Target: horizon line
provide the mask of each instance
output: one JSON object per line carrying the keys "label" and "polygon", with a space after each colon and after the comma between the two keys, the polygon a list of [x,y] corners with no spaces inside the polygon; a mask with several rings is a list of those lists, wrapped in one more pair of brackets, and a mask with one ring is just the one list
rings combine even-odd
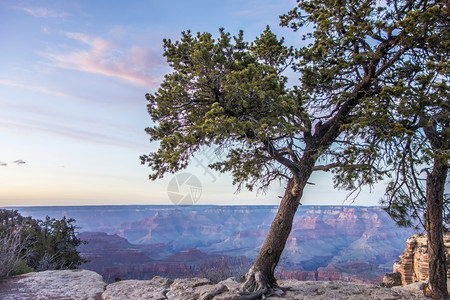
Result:
{"label": "horizon line", "polygon": [[[30,205],[8,206],[0,206],[0,209],[9,208],[33,208],[31,207],[40,208],[46,208],[51,207],[55,208],[72,207],[95,207],[118,206],[157,206],[180,207],[202,207],[206,206],[235,207],[261,206],[274,207],[278,207],[280,204],[197,204],[190,205],[168,204],[98,204],[96,205]],[[325,206],[342,207],[383,207],[380,205],[364,205],[342,204],[300,204],[299,207]]]}

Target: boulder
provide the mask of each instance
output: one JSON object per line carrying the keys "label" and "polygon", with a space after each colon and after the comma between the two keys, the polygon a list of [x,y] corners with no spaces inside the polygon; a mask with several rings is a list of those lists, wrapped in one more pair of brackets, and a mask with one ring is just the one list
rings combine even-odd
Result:
{"label": "boulder", "polygon": [[105,291],[102,295],[102,300],[112,300],[127,299],[140,300],[149,299],[160,300],[167,299],[166,295],[169,291],[169,286],[173,281],[169,279],[159,277],[155,277],[151,280],[125,280],[110,284],[107,286]]}
{"label": "boulder", "polygon": [[35,272],[3,279],[0,282],[0,299],[5,300],[62,300],[77,300],[81,299],[88,300],[96,300],[100,299],[106,285],[103,280],[102,276],[92,271],[84,270],[59,270],[55,271],[51,271]]}

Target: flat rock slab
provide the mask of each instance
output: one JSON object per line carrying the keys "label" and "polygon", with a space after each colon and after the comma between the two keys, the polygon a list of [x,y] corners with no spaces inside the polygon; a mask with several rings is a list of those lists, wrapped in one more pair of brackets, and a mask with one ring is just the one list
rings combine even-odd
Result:
{"label": "flat rock slab", "polygon": [[[146,299],[157,300],[199,300],[220,299],[214,297],[219,296],[227,295],[227,299],[231,299],[238,295],[237,290],[240,284],[234,280],[230,279],[213,285],[210,280],[203,278],[187,278],[171,280],[159,277],[156,277],[151,280],[125,280],[108,285],[102,296],[102,300],[121,300],[125,299],[142,300]],[[230,294],[230,291],[235,292]]]}
{"label": "flat rock slab", "polygon": [[[103,300],[121,300],[125,299],[142,300],[146,299],[163,300],[226,300],[238,298],[240,296],[239,291],[241,284],[233,279],[229,279],[215,284],[211,283],[208,279],[200,278],[195,278],[175,279],[174,281],[158,277],[153,278],[155,279],[142,281],[138,280],[127,280],[111,284],[107,288],[103,295]],[[346,300],[388,300],[411,299],[427,299],[423,295],[419,287],[398,287],[394,289],[381,287],[376,285],[354,283],[348,282],[327,282],[309,281],[286,280],[278,282],[280,286],[274,294],[264,299],[281,300],[287,299],[294,300],[306,299],[319,300],[339,299]]]}
{"label": "flat rock slab", "polygon": [[151,280],[127,280],[121,281],[114,283],[108,285],[105,291],[102,295],[101,299],[106,300],[128,299],[139,300],[143,299],[154,300],[160,300],[167,299],[166,295],[169,291],[169,287],[172,282],[172,280],[160,277],[155,277]]}
{"label": "flat rock slab", "polygon": [[285,280],[283,281],[279,281],[281,291],[276,291],[276,295],[271,296],[266,299],[279,300],[283,299],[300,300],[307,299],[322,300],[335,299],[358,300],[362,299],[367,300],[388,300],[411,299],[429,299],[423,296],[423,292],[417,289],[410,289],[408,290],[402,287],[395,289],[381,287],[376,285],[347,282],[329,281],[309,281],[304,282],[295,280]]}
{"label": "flat rock slab", "polygon": [[0,300],[73,300],[98,300],[100,299],[106,285],[101,275],[95,272],[86,270],[59,270],[57,271],[51,271],[35,272],[13,277],[7,278],[0,281]]}
{"label": "flat rock slab", "polygon": [[[166,278],[156,277],[151,280],[126,280],[106,285],[100,275],[94,272],[85,270],[64,270],[62,271],[47,271],[22,275],[9,278],[0,281],[0,300],[127,300],[142,300],[146,299],[161,300],[226,300],[238,298],[241,284],[232,278],[214,284],[206,278],[188,278],[171,280]],[[385,288],[375,285],[346,282],[332,282],[283,280],[278,282],[279,286],[274,293],[264,299],[281,300],[285,299],[294,300],[326,300],[330,299],[355,300],[388,300],[411,299],[428,299],[423,296],[423,284],[417,284],[404,287]]]}

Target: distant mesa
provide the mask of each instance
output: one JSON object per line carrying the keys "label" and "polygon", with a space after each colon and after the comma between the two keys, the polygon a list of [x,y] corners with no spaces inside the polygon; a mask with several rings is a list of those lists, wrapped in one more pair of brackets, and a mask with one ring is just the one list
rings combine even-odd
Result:
{"label": "distant mesa", "polygon": [[[115,278],[128,279],[150,279],[154,276],[173,278],[189,276],[210,276],[212,269],[221,280],[232,275],[238,278],[246,272],[257,255],[267,233],[276,210],[272,207],[223,207],[194,205],[189,206],[145,208],[147,213],[137,216],[134,208],[127,213],[117,211],[105,220],[116,220],[109,230],[110,234],[89,232],[80,233],[79,237],[90,242],[79,247],[82,256],[91,262],[81,267],[98,272],[109,282]],[[377,207],[302,206],[296,214],[291,233],[280,264],[277,269],[277,278],[282,279],[313,280],[335,280],[371,283],[380,283],[384,274],[392,271],[392,265],[403,251],[405,242],[413,233],[411,229],[398,228],[385,211]],[[89,216],[96,215],[98,222],[100,212],[91,210]],[[105,223],[87,228],[105,227]],[[119,216],[121,220],[135,220],[120,223]],[[181,180],[177,182],[187,185],[185,181]]]}
{"label": "distant mesa", "polygon": [[[82,256],[90,261],[81,267],[100,273],[108,283],[117,279],[150,279],[156,276],[171,278],[199,276],[219,280],[232,276],[238,279],[247,272],[260,250],[277,210],[277,206],[232,206],[174,205],[164,206],[48,207],[19,207],[20,213],[42,219],[47,215],[58,218],[64,216],[74,218],[82,229],[78,237],[90,243],[78,247]],[[415,232],[410,228],[399,228],[384,210],[379,207],[337,206],[304,206],[299,208],[295,216],[291,233],[276,271],[278,279],[354,281],[368,283],[381,283],[385,274],[392,271],[392,266],[405,249],[405,241]],[[190,194],[189,176],[176,180],[179,194]]]}

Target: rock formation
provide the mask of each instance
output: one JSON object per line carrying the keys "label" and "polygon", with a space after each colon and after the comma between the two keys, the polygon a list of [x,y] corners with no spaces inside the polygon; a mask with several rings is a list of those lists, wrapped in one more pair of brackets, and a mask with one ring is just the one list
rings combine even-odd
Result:
{"label": "rock formation", "polygon": [[63,299],[65,300],[74,299],[95,300],[99,299],[104,291],[106,284],[103,280],[102,276],[94,272],[86,270],[59,270],[57,271],[51,271],[35,272],[8,278],[0,280],[0,300],[7,300],[59,300]]}
{"label": "rock formation", "polygon": [[[428,280],[428,265],[429,263],[427,249],[427,240],[426,236],[420,235],[415,235],[406,240],[407,245],[403,255],[400,256],[400,261],[396,262],[393,267],[393,273],[397,272],[401,274],[402,285],[407,285],[416,282],[424,282]],[[450,264],[450,235],[448,234],[444,237],[444,241],[447,252],[447,265],[449,270]],[[450,278],[450,269],[446,275]]]}
{"label": "rock formation", "polygon": [[[121,279],[149,280],[156,276],[171,278],[188,277],[207,277],[216,282],[231,277],[238,278],[246,273],[258,254],[277,210],[275,206],[239,207],[194,206],[190,207],[135,207],[126,212],[119,208],[111,208],[111,218],[117,219],[116,225],[109,227],[109,232],[81,232],[78,238],[90,242],[77,247],[83,257],[91,261],[80,267],[100,273],[108,283]],[[291,233],[277,269],[277,278],[281,279],[354,281],[364,283],[380,283],[383,275],[390,271],[393,264],[404,249],[404,241],[414,233],[411,228],[399,228],[386,212],[379,207],[335,206],[301,206],[296,214]],[[82,211],[91,215],[90,222],[99,222],[99,228],[106,228],[103,218],[107,219],[106,211]],[[82,219],[82,227],[91,228],[84,215],[73,215]],[[141,216],[135,215],[138,210],[144,210]],[[101,218],[91,217],[98,214]],[[207,274],[215,274],[214,278]]]}
{"label": "rock formation", "polygon": [[[100,275],[94,272],[85,270],[67,270],[63,271],[48,271],[36,273],[32,273],[0,280],[0,300],[7,300],[73,300],[122,300],[126,299],[141,300],[145,299],[174,300],[197,300],[201,299],[224,300],[234,299],[238,297],[241,284],[232,278],[213,284],[208,279],[200,278],[186,278],[172,280],[160,277],[156,277],[151,280],[126,280],[110,284],[106,287]],[[284,280],[279,282],[279,287],[267,299],[275,300],[294,299],[304,299],[313,300],[324,299],[347,299],[351,300],[364,299],[370,300],[405,299],[426,299],[417,287],[397,287],[390,289],[375,285],[344,282],[334,282],[328,281],[324,282],[310,281]]]}

